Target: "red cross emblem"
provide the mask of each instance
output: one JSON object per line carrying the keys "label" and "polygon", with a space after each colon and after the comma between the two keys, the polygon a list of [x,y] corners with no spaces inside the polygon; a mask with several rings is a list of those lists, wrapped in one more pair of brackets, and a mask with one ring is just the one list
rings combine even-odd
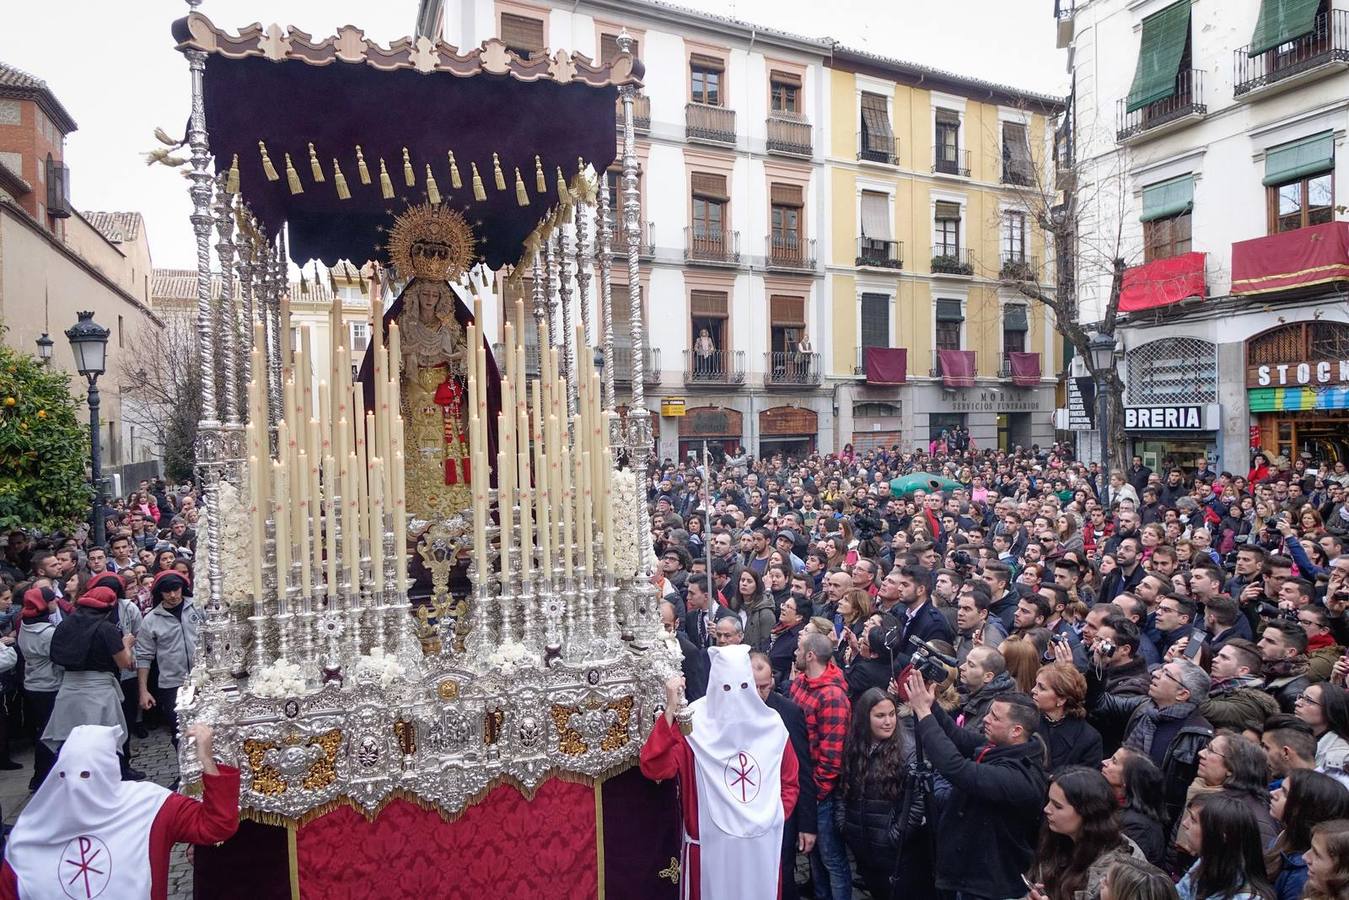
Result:
{"label": "red cross emblem", "polygon": [[739,751],[726,763],[724,775],[726,784],[731,796],[739,802],[747,804],[756,798],[760,788],[759,767],[754,757],[745,751]]}
{"label": "red cross emblem", "polygon": [[108,885],[111,874],[111,856],[105,843],[95,836],[82,835],[73,839],[64,847],[60,856],[60,882],[63,890],[67,896],[76,900],[90,900],[101,895]]}

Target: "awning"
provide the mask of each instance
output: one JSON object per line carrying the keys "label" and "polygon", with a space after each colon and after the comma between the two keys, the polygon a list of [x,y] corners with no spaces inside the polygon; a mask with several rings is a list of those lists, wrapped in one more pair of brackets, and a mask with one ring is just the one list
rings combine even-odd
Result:
{"label": "awning", "polygon": [[1142,35],[1138,60],[1134,77],[1128,97],[1127,110],[1132,112],[1174,94],[1180,63],[1189,37],[1191,0],[1181,1],[1144,19],[1142,25]]}
{"label": "awning", "polygon": [[866,382],[872,384],[904,384],[907,380],[907,348],[864,347],[863,352],[864,371]]}
{"label": "awning", "polygon": [[1145,187],[1143,191],[1143,212],[1140,219],[1143,223],[1166,218],[1190,211],[1193,207],[1193,175],[1186,175],[1181,177]]}
{"label": "awning", "polygon": [[1041,361],[1041,354],[1037,352],[1008,352],[1008,356],[1013,384],[1022,387],[1034,387],[1040,383],[1042,374]]}
{"label": "awning", "polygon": [[1206,296],[1205,253],[1194,252],[1158,260],[1126,269],[1123,276],[1119,306],[1120,312],[1134,312],[1171,305],[1190,298]]}
{"label": "awning", "polygon": [[1320,6],[1320,0],[1263,0],[1248,54],[1254,57],[1311,32],[1315,26],[1315,19]]}
{"label": "awning", "polygon": [[936,321],[963,322],[964,318],[961,308],[961,303],[957,300],[942,300],[938,299],[936,307]]}
{"label": "awning", "polygon": [[1314,389],[1305,387],[1271,388],[1254,388],[1248,391],[1248,404],[1250,413],[1271,412],[1326,410],[1329,409],[1349,409],[1349,389],[1341,388]]}
{"label": "awning", "polygon": [[1236,295],[1259,294],[1303,288],[1339,281],[1349,281],[1349,222],[1333,222],[1322,225],[1311,226],[1236,243],[1232,247],[1232,293]]}
{"label": "awning", "polygon": [[889,240],[891,235],[890,220],[889,198],[887,194],[877,192],[863,191],[861,195],[861,219],[862,233],[864,237],[880,240]]}
{"label": "awning", "polygon": [[1262,184],[1269,186],[1283,184],[1334,170],[1334,136],[1332,130],[1321,133],[1269,149],[1266,153],[1266,171]]}
{"label": "awning", "polygon": [[974,387],[976,374],[976,358],[975,351],[963,350],[937,350],[938,354],[943,385],[947,387]]}
{"label": "awning", "polygon": [[1019,304],[1009,304],[1004,308],[1003,331],[1028,331],[1028,319],[1026,306]]}

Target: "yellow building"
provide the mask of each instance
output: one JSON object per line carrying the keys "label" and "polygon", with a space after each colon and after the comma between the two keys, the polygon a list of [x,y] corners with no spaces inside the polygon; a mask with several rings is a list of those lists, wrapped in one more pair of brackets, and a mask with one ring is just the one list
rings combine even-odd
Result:
{"label": "yellow building", "polygon": [[1062,107],[1059,101],[837,46],[827,68],[830,112],[826,166],[829,226],[826,284],[830,314],[827,353],[829,374],[837,385],[837,441],[859,447],[925,445],[956,425],[967,428],[977,447],[1047,445],[1053,438],[1054,387],[1062,356],[1048,309],[1019,295],[1015,279],[1029,277],[1053,289],[1052,265],[1035,218],[1049,124]]}

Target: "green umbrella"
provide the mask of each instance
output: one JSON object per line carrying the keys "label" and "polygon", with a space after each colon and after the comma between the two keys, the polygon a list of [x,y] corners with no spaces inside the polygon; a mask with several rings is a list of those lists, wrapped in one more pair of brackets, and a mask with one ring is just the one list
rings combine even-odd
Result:
{"label": "green umbrella", "polygon": [[951,491],[965,487],[961,483],[943,476],[925,472],[917,472],[894,479],[890,483],[890,488],[893,498],[905,498],[911,496],[916,490],[923,490],[928,492]]}

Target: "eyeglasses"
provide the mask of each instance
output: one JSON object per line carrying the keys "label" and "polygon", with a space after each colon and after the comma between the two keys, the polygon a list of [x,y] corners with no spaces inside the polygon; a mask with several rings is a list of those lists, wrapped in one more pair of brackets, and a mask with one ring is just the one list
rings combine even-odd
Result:
{"label": "eyeglasses", "polygon": [[1158,670],[1159,674],[1171,680],[1179,687],[1184,689],[1185,687],[1183,682],[1168,671],[1164,667]]}
{"label": "eyeglasses", "polygon": [[1312,698],[1306,691],[1296,698],[1295,703],[1304,703],[1319,706],[1323,706],[1323,702]]}

